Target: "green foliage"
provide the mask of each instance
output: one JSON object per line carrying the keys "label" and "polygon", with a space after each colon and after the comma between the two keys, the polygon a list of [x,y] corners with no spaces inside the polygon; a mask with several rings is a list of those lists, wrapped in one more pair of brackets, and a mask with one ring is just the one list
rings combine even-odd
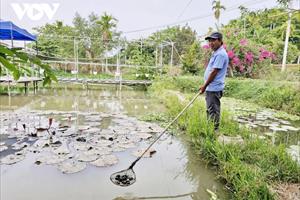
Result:
{"label": "green foliage", "polygon": [[[23,52],[19,49],[10,49],[2,45],[0,45],[0,74],[4,73],[4,68],[8,70],[13,76],[15,80],[19,79],[23,71],[27,72],[29,71],[27,67],[24,67],[29,64],[34,64],[38,66],[44,70],[44,79],[43,84],[46,85],[51,83],[51,81],[57,81],[56,77],[53,73],[51,69],[48,65],[42,63],[41,60],[34,56],[27,54]],[[20,65],[23,67],[18,67]]]}
{"label": "green foliage", "polygon": [[[242,9],[242,15],[240,18],[232,20],[226,25],[223,28],[222,32],[226,33],[225,34],[225,39],[226,43],[231,44],[238,41],[245,37],[249,42],[255,46],[263,47],[267,50],[272,51],[276,56],[275,63],[281,63],[282,57],[283,48],[288,17],[287,11],[283,9],[273,8],[275,9],[266,9],[258,11],[251,12],[246,9]],[[300,48],[300,32],[298,31],[300,27],[300,12],[293,12],[292,16],[291,25],[291,30],[289,44],[289,51],[287,59],[289,63],[296,62],[297,56],[299,56]]]}
{"label": "green foliage", "polygon": [[156,32],[150,36],[148,38],[149,42],[154,40],[154,46],[158,48],[158,51],[160,51],[160,45],[162,44],[166,44],[168,41],[168,45],[163,47],[163,64],[169,64],[171,58],[171,54],[172,48],[171,42],[173,42],[174,46],[173,66],[174,65],[179,65],[181,61],[181,56],[182,56],[188,52],[191,45],[195,42],[197,42],[197,34],[190,26],[186,25],[184,26],[177,26],[169,27],[160,31]]}
{"label": "green foliage", "polygon": [[72,27],[67,25],[64,25],[62,21],[57,21],[52,24],[47,24],[43,26],[35,28],[33,29],[38,32],[39,36],[37,40],[37,44],[30,44],[29,46],[34,49],[38,51],[40,55],[46,58],[60,57],[64,57],[69,58],[74,56],[74,46],[72,38],[61,38],[61,36],[68,35],[68,36],[72,36],[74,35],[74,31]]}
{"label": "green foliage", "polygon": [[100,55],[103,55],[104,51],[108,51],[119,45],[120,39],[120,33],[116,31],[117,21],[114,17],[105,13],[101,16],[99,16],[94,13],[92,13],[86,18],[81,17],[77,12],[73,20],[73,26],[64,25],[62,21],[57,21],[52,24],[48,24],[34,29],[39,33],[38,42],[38,46],[32,45],[32,48],[37,49],[42,56],[47,59],[60,58],[74,58],[74,38],[78,46],[78,54],[79,58],[85,58],[90,59],[99,58]]}
{"label": "green foliage", "polygon": [[[227,78],[224,93],[225,96],[231,97],[239,99],[246,100],[256,103],[260,105],[279,110],[282,110],[292,114],[300,115],[300,103],[299,101],[300,97],[299,84],[296,82],[289,82],[269,81],[249,79],[233,79]],[[151,91],[155,90],[172,89],[178,89],[185,92],[191,92],[195,93],[203,81],[203,77],[194,76],[190,76],[168,77],[164,76],[160,78],[156,78],[153,84],[149,89]]]}
{"label": "green foliage", "polygon": [[259,104],[260,105],[279,110],[283,110],[289,113],[300,115],[300,105],[299,101],[300,97],[300,91],[297,83],[277,82],[266,81],[256,80],[242,80],[228,79],[225,88],[225,95],[228,96],[240,99],[248,100]]}
{"label": "green foliage", "polygon": [[182,59],[183,69],[187,72],[189,72],[193,74],[197,73],[199,70],[199,63],[200,47],[199,43],[195,41],[191,46],[186,54],[183,55],[183,61]]}

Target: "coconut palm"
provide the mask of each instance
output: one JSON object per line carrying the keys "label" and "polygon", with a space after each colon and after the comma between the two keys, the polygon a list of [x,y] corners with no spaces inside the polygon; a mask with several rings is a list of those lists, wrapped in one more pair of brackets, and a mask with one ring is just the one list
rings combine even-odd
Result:
{"label": "coconut palm", "polygon": [[[99,23],[102,34],[102,36],[103,44],[107,52],[108,48],[108,44],[112,38],[112,29],[116,27],[117,25],[117,19],[115,18],[111,15],[109,15],[105,12],[103,16],[101,16],[101,19],[97,21],[97,23],[98,25]],[[106,67],[106,71],[108,71],[107,69],[107,65]],[[106,62],[107,64],[107,61]]]}
{"label": "coconut palm", "polygon": [[[287,27],[286,34],[284,50],[283,57],[282,66],[281,70],[283,73],[286,69],[286,62],[288,47],[288,43],[290,32],[291,19],[292,13],[290,12],[289,11],[288,16]],[[278,3],[285,8],[288,8],[292,1],[293,0],[277,0]]]}
{"label": "coconut palm", "polygon": [[109,15],[106,13],[105,12],[103,16],[101,16],[101,19],[97,21],[97,24],[99,24],[101,28],[102,36],[102,37],[104,44],[107,44],[112,38],[112,29],[116,27],[117,25],[117,19],[116,19],[111,15]]}
{"label": "coconut palm", "polygon": [[222,9],[225,10],[226,8],[222,5],[221,4],[220,0],[214,0],[212,3],[213,7],[212,8],[214,12],[214,15],[217,21],[217,29],[219,29],[219,24],[220,14]]}

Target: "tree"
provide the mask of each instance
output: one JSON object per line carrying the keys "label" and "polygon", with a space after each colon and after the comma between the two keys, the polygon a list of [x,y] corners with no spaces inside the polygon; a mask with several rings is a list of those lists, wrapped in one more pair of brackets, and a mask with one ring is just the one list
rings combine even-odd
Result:
{"label": "tree", "polygon": [[[164,41],[169,42],[173,42],[174,44],[174,51],[175,51],[174,55],[178,55],[173,57],[173,65],[177,65],[181,62],[180,57],[188,52],[191,45],[196,41],[197,41],[197,33],[193,30],[187,25],[184,26],[179,26],[169,27],[163,30],[157,32],[148,37],[149,42],[153,40],[155,44],[158,48]],[[171,45],[164,47],[163,52],[163,63],[167,63],[169,62],[171,58],[170,59],[172,49]]]}
{"label": "tree", "polygon": [[[100,27],[100,29],[102,36],[102,40],[104,47],[104,48],[106,52],[109,50],[109,46],[108,45],[112,42],[113,34],[113,29],[116,28],[117,24],[117,19],[115,18],[111,15],[109,15],[105,12],[101,17],[99,21],[98,19],[96,22]],[[107,58],[106,60],[106,65],[105,70],[108,71],[107,66]]]}
{"label": "tree", "polygon": [[104,15],[102,15],[100,20],[99,21],[98,19],[96,23],[100,25],[100,27],[102,35],[102,40],[103,40],[105,45],[112,39],[113,35],[113,29],[116,28],[117,24],[117,19],[115,18],[111,15],[108,15],[105,11]]}
{"label": "tree", "polygon": [[222,8],[223,10],[227,9],[222,5],[221,4],[220,0],[214,0],[212,3],[213,7],[212,8],[214,12],[214,15],[217,21],[217,28],[219,31],[219,24],[220,26],[219,21]]}
{"label": "tree", "polygon": [[[284,49],[282,64],[281,72],[282,71],[283,73],[286,69],[286,63],[288,47],[288,44],[290,33],[291,20],[292,14],[290,10],[288,13],[288,17],[286,33]],[[277,0],[277,2],[279,2],[283,7],[288,8],[290,3],[291,3],[292,0]]]}
{"label": "tree", "polygon": [[198,42],[194,42],[190,47],[188,51],[183,57],[183,67],[184,71],[189,72],[193,74],[194,74],[199,71],[199,60],[200,50],[200,46]]}
{"label": "tree", "polygon": [[73,56],[73,43],[68,41],[72,38],[63,38],[65,35],[70,36],[74,35],[74,31],[72,27],[67,25],[64,25],[62,21],[57,21],[52,24],[48,24],[48,23],[43,26],[34,28],[34,30],[38,32],[37,45],[30,45],[33,49],[38,50],[39,54],[45,58],[48,59],[53,59],[57,57],[65,57],[69,58]]}

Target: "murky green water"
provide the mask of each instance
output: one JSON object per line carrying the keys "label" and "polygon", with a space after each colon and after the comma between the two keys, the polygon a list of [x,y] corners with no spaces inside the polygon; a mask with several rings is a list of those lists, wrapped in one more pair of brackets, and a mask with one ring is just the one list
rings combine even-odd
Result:
{"label": "murky green water", "polygon": [[[143,158],[134,167],[138,182],[128,187],[120,187],[111,183],[109,178],[112,173],[127,168],[136,158],[130,153],[138,148],[147,146],[152,140],[143,140],[137,147],[113,153],[120,160],[116,165],[105,167],[97,167],[89,165],[82,171],[72,174],[64,174],[52,165],[35,165],[38,153],[28,152],[24,160],[12,165],[1,165],[1,200],[7,200],[64,199],[70,199],[74,200],[89,199],[105,200],[118,199],[164,199],[168,197],[169,199],[196,200],[209,199],[208,189],[215,192],[221,199],[227,199],[228,193],[224,190],[224,186],[217,180],[213,170],[209,169],[200,159],[199,155],[190,145],[185,138],[166,135],[152,147],[157,151],[151,158]],[[2,119],[14,120],[15,113],[23,113],[23,117],[29,121],[39,121],[39,117],[51,117],[58,122],[67,116],[60,113],[69,113],[72,119],[71,126],[81,126],[85,124],[85,113],[93,112],[112,114],[103,120],[97,128],[106,129],[111,126],[114,117],[121,113],[124,116],[133,116],[137,117],[154,112],[164,112],[164,107],[154,99],[152,99],[143,91],[134,90],[130,88],[124,88],[121,92],[115,87],[106,86],[95,90],[73,89],[67,86],[63,89],[41,90],[35,95],[17,95],[10,97],[0,96],[2,120],[0,125],[4,126],[8,122]],[[10,143],[5,135],[1,135],[1,142],[5,142],[8,146],[13,142],[10,138]],[[9,149],[1,152],[1,156],[7,153]]]}

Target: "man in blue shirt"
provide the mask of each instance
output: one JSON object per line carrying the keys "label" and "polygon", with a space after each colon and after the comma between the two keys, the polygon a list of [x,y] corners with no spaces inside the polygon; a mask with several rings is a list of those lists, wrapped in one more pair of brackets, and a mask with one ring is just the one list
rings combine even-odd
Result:
{"label": "man in blue shirt", "polygon": [[229,61],[227,53],[223,46],[223,38],[222,34],[218,32],[214,32],[209,36],[204,39],[209,41],[209,45],[213,51],[213,53],[207,66],[205,72],[204,76],[205,82],[199,89],[201,94],[205,92],[206,94],[206,103],[207,113],[208,119],[214,121],[215,130],[218,130],[219,126],[220,117],[220,113],[221,107],[220,100],[223,94],[223,90],[225,85],[225,78]]}

